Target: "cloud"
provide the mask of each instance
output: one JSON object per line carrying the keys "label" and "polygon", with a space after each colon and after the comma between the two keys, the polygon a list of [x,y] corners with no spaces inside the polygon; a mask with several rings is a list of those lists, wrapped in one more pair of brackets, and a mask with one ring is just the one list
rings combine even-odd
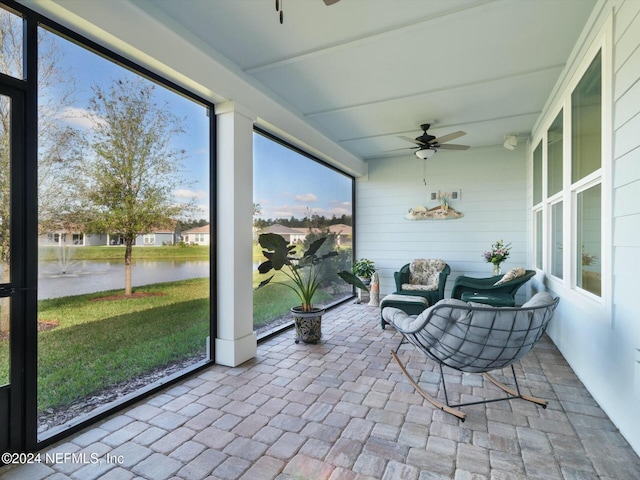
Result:
{"label": "cloud", "polygon": [[70,125],[83,129],[92,129],[95,124],[104,121],[99,117],[92,114],[85,109],[81,108],[68,106],[64,108],[59,116],[60,119]]}
{"label": "cloud", "polygon": [[187,189],[179,189],[174,192],[174,196],[178,198],[189,199],[198,198],[196,199],[207,198],[207,193],[201,189],[196,191]]}
{"label": "cloud", "polygon": [[201,204],[196,207],[196,211],[194,215],[195,218],[200,219],[204,219],[209,220],[210,217],[209,212],[209,205],[207,204]]}
{"label": "cloud", "polygon": [[308,193],[304,194],[295,195],[293,199],[297,202],[306,203],[318,202],[318,198],[315,194],[311,193]]}

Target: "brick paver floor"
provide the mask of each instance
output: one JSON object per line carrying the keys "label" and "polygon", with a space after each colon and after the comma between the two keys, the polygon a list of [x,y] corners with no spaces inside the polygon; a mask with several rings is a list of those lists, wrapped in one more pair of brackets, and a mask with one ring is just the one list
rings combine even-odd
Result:
{"label": "brick paver floor", "polygon": [[[126,479],[243,479],[248,480],[279,479],[494,480],[521,479],[622,480],[640,479],[640,459],[579,381],[551,341],[545,336],[530,354],[515,366],[524,391],[549,400],[547,410],[519,399],[464,407],[468,419],[464,422],[434,408],[415,392],[390,355],[401,338],[389,328],[381,331],[377,308],[349,303],[324,315],[322,340],[318,345],[295,344],[290,330],[259,344],[257,357],[239,367],[211,367],[41,452],[58,455],[57,462],[0,468],[1,479]],[[498,392],[480,376],[446,370],[450,396],[462,398],[495,398]],[[437,366],[408,344],[400,349],[399,355],[427,393],[439,393]]]}

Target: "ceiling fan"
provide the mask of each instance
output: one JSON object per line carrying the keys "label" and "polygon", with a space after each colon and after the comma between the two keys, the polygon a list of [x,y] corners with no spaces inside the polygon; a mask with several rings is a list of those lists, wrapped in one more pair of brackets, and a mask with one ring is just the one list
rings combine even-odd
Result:
{"label": "ceiling fan", "polygon": [[400,149],[395,149],[390,151],[398,150],[411,149],[416,150],[415,155],[421,159],[427,159],[434,155],[438,149],[461,150],[466,150],[470,148],[468,145],[450,144],[445,143],[465,135],[467,133],[463,131],[459,131],[438,137],[429,134],[428,131],[431,125],[426,123],[421,125],[423,132],[422,134],[414,139],[404,136],[399,136],[397,137],[416,145],[418,147],[408,147]]}
{"label": "ceiling fan", "polygon": [[[284,0],[276,0],[275,3],[276,10],[277,12],[278,10],[280,23],[283,24],[283,4]],[[341,0],[324,0],[322,1],[326,4],[324,5],[330,6],[340,1]]]}

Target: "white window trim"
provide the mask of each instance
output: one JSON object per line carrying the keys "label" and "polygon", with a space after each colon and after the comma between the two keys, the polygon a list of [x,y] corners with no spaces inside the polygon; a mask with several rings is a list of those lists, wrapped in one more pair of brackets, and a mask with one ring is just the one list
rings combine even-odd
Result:
{"label": "white window trim", "polygon": [[155,243],[156,238],[155,233],[150,233],[152,234],[144,234],[143,237],[143,245],[155,245],[156,241]]}
{"label": "white window trim", "polygon": [[[546,236],[546,242],[547,253],[544,264],[545,270],[550,279],[552,279],[557,282],[564,283],[566,279],[567,275],[566,261],[569,256],[564,254],[564,247],[567,243],[567,234],[565,222],[565,211],[566,203],[564,200],[563,192],[561,192],[548,199],[546,206],[547,213]],[[552,213],[553,207],[561,203],[562,203],[562,216],[563,220],[562,231],[563,246],[562,263],[562,269],[563,277],[561,278],[551,273],[553,266],[552,252],[554,251],[553,238],[551,234],[553,227],[553,217]]]}
{"label": "white window trim", "polygon": [[[613,112],[613,19],[610,15],[576,67],[569,73],[570,77],[556,103],[549,108],[533,133],[529,156],[531,178],[533,179],[533,153],[538,145],[542,141],[542,202],[531,206],[531,223],[532,266],[536,269],[536,212],[541,211],[543,228],[542,265],[545,272],[550,272],[551,252],[550,244],[551,206],[563,200],[563,242],[572,247],[563,253],[563,279],[546,273],[544,282],[546,286],[576,306],[598,313],[597,317],[607,324],[611,324],[612,312],[612,212]],[[571,184],[571,95],[598,52],[601,51],[602,73],[602,111],[601,168]],[[576,279],[576,261],[575,248],[577,236],[577,193],[600,183],[602,196],[601,201],[602,221],[601,244],[601,297],[577,286]],[[547,199],[547,132],[561,109],[563,113],[563,190]],[[533,199],[533,180],[531,184]]]}

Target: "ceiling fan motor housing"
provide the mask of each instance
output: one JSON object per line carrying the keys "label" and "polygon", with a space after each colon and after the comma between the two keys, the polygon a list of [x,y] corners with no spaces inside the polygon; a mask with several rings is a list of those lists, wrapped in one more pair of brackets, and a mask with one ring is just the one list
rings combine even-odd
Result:
{"label": "ceiling fan motor housing", "polygon": [[423,124],[422,123],[421,128],[423,130],[423,134],[418,137],[415,138],[415,140],[424,144],[428,144],[428,143],[436,138],[434,135],[427,134],[427,130],[430,128],[430,124]]}

